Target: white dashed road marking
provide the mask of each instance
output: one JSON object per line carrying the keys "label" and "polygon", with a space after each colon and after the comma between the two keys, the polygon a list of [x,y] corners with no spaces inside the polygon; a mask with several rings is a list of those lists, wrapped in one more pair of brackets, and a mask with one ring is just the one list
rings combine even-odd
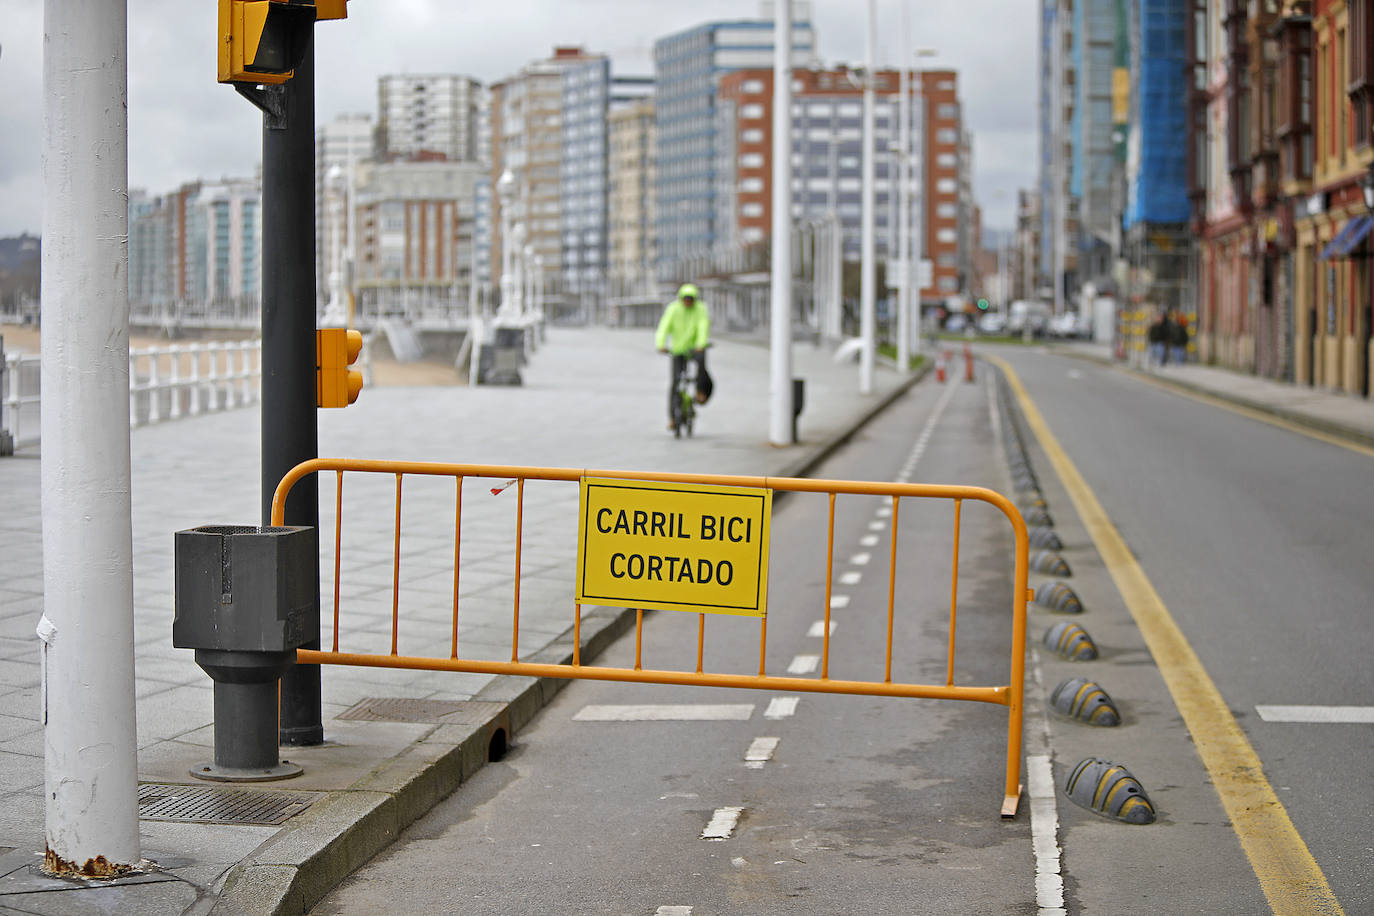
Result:
{"label": "white dashed road marking", "polygon": [[778,737],[760,737],[754,739],[746,752],[745,759],[746,768],[761,769],[772,757],[780,741]]}
{"label": "white dashed road marking", "polygon": [[869,547],[876,546],[879,542],[880,538],[876,535],[865,535],[859,539],[859,543],[863,546]]}
{"label": "white dashed road marking", "polygon": [[671,905],[667,906],[659,906],[655,913],[655,916],[692,916],[693,911],[693,907],[689,906]]}
{"label": "white dashed road marking", "polygon": [[764,719],[780,719],[790,717],[795,714],[800,698],[795,696],[780,696],[772,699],[764,713]]}
{"label": "white dashed road marking", "polygon": [[789,665],[787,671],[791,674],[806,674],[814,672],[818,667],[820,660],[820,655],[803,654],[795,657]]}
{"label": "white dashed road marking", "polygon": [[829,605],[831,609],[842,609],[847,607],[850,601],[850,597],[846,595],[832,595],[830,601]]}
{"label": "white dashed road marking", "polygon": [[[821,620],[813,623],[810,627],[807,636],[815,638],[820,638],[826,635],[826,626],[825,621]],[[829,625],[829,630],[830,636],[834,634],[836,626],[836,621],[831,621]]]}
{"label": "white dashed road marking", "polygon": [[674,705],[588,705],[577,712],[572,719],[578,721],[743,721],[751,718],[755,704],[678,704]]}
{"label": "white dashed road marking", "polygon": [[1374,706],[1326,706],[1304,705],[1256,705],[1256,711],[1262,720],[1268,722],[1365,724],[1374,723]]}
{"label": "white dashed road marking", "polygon": [[854,555],[850,558],[850,564],[855,565],[867,565],[871,559],[871,554],[866,552],[862,552]]}
{"label": "white dashed road marking", "polygon": [[701,839],[720,841],[728,839],[732,834],[744,809],[740,807],[724,807],[716,809],[711,820],[701,834]]}
{"label": "white dashed road marking", "polygon": [[857,571],[848,571],[840,575],[840,583],[843,585],[858,585],[862,578],[862,573]]}

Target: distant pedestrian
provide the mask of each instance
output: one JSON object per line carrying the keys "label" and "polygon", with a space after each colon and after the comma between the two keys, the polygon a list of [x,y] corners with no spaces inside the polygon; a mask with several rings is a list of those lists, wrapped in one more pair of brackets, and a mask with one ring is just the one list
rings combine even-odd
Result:
{"label": "distant pedestrian", "polygon": [[1149,364],[1154,367],[1159,367],[1163,365],[1166,358],[1168,341],[1163,313],[1157,313],[1147,331],[1148,351]]}
{"label": "distant pedestrian", "polygon": [[1176,364],[1181,365],[1187,362],[1187,346],[1189,339],[1188,320],[1186,316],[1181,313],[1175,312],[1174,317],[1170,324],[1169,348],[1171,361]]}

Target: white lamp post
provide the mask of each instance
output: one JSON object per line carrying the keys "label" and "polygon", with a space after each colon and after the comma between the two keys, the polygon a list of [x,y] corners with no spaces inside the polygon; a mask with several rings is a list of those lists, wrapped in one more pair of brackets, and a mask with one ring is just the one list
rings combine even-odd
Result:
{"label": "white lamp post", "polygon": [[515,238],[512,209],[515,195],[515,178],[512,171],[507,167],[497,181],[496,188],[501,208],[502,254],[502,270],[500,280],[501,299],[497,314],[498,318],[505,319],[517,311],[514,268],[515,253],[519,246],[519,240]]}
{"label": "white lamp post", "polygon": [[321,323],[325,327],[338,327],[347,326],[348,314],[342,295],[344,250],[343,234],[346,209],[345,196],[347,192],[344,170],[336,163],[327,170],[326,184],[330,202],[331,234],[330,270],[327,279],[329,296]]}
{"label": "white lamp post", "polygon": [[868,1],[862,119],[861,224],[860,367],[859,392],[865,395],[871,394],[873,390],[876,342],[875,338],[876,310],[875,298],[876,286],[874,244],[874,160],[876,152],[874,142],[874,65],[876,41],[876,0]]}

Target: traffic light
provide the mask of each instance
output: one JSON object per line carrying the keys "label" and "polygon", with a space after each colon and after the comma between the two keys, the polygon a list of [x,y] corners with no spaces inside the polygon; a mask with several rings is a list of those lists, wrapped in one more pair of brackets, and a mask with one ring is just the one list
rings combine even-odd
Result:
{"label": "traffic light", "polygon": [[363,343],[362,334],[357,330],[338,328],[326,328],[316,330],[316,372],[317,406],[322,408],[345,407],[356,400],[363,386],[363,377],[360,371],[347,368],[359,357]]}
{"label": "traffic light", "polygon": [[[297,0],[218,0],[218,81],[222,83],[281,84],[289,80],[308,49],[317,12],[316,3]],[[344,0],[325,0],[324,11],[331,18],[338,18]]]}

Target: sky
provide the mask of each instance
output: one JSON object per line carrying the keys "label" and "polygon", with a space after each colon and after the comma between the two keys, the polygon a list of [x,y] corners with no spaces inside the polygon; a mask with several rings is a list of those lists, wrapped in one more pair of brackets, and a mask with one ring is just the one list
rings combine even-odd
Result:
{"label": "sky", "polygon": [[[377,77],[397,73],[461,73],[490,84],[512,74],[527,62],[549,56],[554,45],[574,45],[609,55],[616,75],[652,75],[652,47],[657,38],[710,21],[759,18],[759,0],[523,0],[471,3],[460,0],[350,0],[349,19],[316,25],[317,125],[345,112],[377,113]],[[216,83],[216,0],[128,0],[129,186],[160,195],[189,180],[253,175],[261,158],[261,114],[229,86]],[[1007,229],[1013,225],[1016,190],[1033,186],[1036,157],[1035,113],[1037,26],[1034,0],[877,0],[878,66],[896,66],[902,5],[907,4],[911,35],[907,46],[939,52],[921,59],[922,67],[958,69],[966,124],[974,133],[974,194],[984,211],[984,227]],[[0,236],[42,231],[43,45],[43,0],[0,0],[0,211]],[[812,0],[812,17],[822,64],[864,62],[866,5],[858,0]]]}

